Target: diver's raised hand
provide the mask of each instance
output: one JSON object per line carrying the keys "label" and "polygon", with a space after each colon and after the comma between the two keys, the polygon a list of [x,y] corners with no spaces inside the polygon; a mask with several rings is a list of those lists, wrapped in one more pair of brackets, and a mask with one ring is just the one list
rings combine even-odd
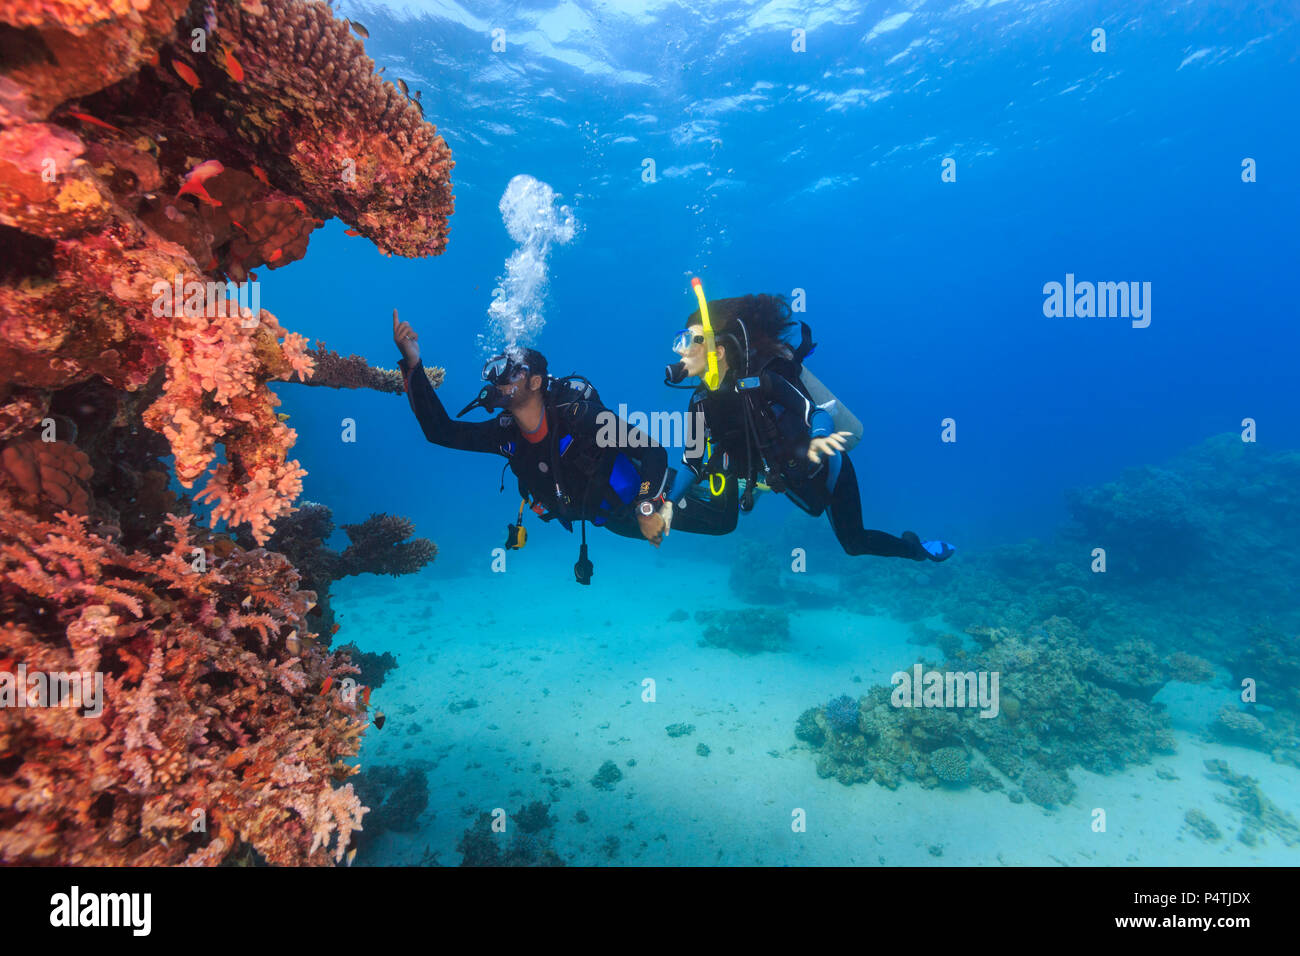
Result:
{"label": "diver's raised hand", "polygon": [[404,321],[399,321],[397,308],[393,312],[393,338],[404,358],[412,365],[420,361],[420,350],[417,341],[418,337],[409,323]]}
{"label": "diver's raised hand", "polygon": [[832,456],[845,450],[845,440],[852,435],[848,431],[840,431],[824,437],[816,437],[811,439],[808,450],[808,458],[814,463],[820,463],[822,455]]}

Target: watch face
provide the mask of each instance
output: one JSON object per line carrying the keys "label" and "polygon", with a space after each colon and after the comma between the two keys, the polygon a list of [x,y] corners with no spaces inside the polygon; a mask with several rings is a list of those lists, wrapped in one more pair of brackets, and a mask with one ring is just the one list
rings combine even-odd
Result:
{"label": "watch face", "polygon": [[653,514],[654,510],[652,503],[647,501],[642,503],[639,508],[641,514],[648,517]]}

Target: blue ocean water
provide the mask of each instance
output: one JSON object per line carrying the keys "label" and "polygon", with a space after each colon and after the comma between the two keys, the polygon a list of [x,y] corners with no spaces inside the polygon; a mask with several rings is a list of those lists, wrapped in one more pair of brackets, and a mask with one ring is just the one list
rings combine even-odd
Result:
{"label": "blue ocean water", "polygon": [[[808,365],[865,424],[854,454],[868,527],[949,539],[961,550],[915,587],[942,590],[950,565],[1028,539],[1051,539],[1067,516],[1066,491],[1114,482],[1129,467],[1157,466],[1253,419],[1261,455],[1300,449],[1294,286],[1300,192],[1288,164],[1296,151],[1297,13],[1291,4],[963,3],[340,3],[335,9],[367,26],[367,50],[390,78],[403,77],[453,150],[456,205],[446,254],[418,262],[385,258],[335,221],[315,236],[306,260],[263,275],[263,302],[286,327],[393,368],[392,308],[416,328],[426,364],[446,367],[440,398],[454,412],[473,397],[494,342],[487,309],[516,247],[498,205],[510,179],[523,173],[549,185],[577,222],[577,235],[548,249],[542,327],[527,343],[547,353],[552,373],[583,372],[609,403],[647,412],[686,406],[661,380],[672,337],[695,307],[689,279],[700,276],[711,299],[764,291],[802,299],[819,348]],[[845,692],[860,693],[916,659],[907,626],[889,614],[862,615],[830,528],[769,494],[727,539],[671,535],[662,548],[591,531],[596,577],[589,589],[571,580],[577,537],[533,522],[528,546],[498,575],[490,563],[518,504],[511,481],[498,493],[501,460],[428,445],[402,396],[279,387],[299,439],[294,454],[309,471],[303,497],[330,505],[340,523],[381,511],[405,515],[440,548],[436,564],[411,578],[350,580],[336,586],[341,639],[399,654],[400,667],[376,695],[412,712],[368,739],[362,763],[425,760],[433,799],[413,832],[385,837],[371,862],[413,862],[426,845],[454,863],[464,807],[509,807],[558,792],[564,823],[581,807],[603,828],[593,836],[556,835],[573,862],[850,862],[790,838],[787,804],[887,798],[917,812],[905,792],[819,779],[809,758],[787,753],[800,712]],[[702,626],[667,615],[747,606],[728,582],[742,543],[782,553],[801,546],[834,599],[790,610],[793,652],[746,657],[695,645]],[[997,811],[997,835],[934,855],[925,836],[900,838],[888,854],[857,852],[850,861],[994,863],[1022,826],[1017,862],[1044,862],[1054,819],[997,794],[948,795],[925,806],[933,828]],[[1188,798],[1164,823],[1186,846],[1160,849],[1131,830],[1092,862],[1245,862],[1293,862],[1284,840],[1232,856],[1181,831],[1184,809],[1217,810],[1212,797]],[[1120,317],[1047,317],[1044,284],[1076,281],[1150,283],[1149,326]],[[1198,736],[1230,694],[1219,685],[1166,687],[1183,761],[1221,756]],[[611,855],[600,841],[626,823],[587,778],[639,746],[639,797],[616,809],[642,822]],[[1260,778],[1271,798],[1296,813],[1296,768],[1238,747],[1229,762]],[[740,831],[726,801],[757,808],[770,798],[783,810],[770,841]],[[1252,503],[1253,528],[1294,524],[1294,502],[1268,496]],[[682,805],[701,760],[718,779],[711,801]],[[639,718],[642,669],[660,676],[659,712]],[[662,727],[681,718],[701,727],[691,745],[669,750]],[[1077,806],[1133,789],[1096,774]],[[711,719],[736,753],[694,751]],[[1162,580],[1165,597],[1200,586],[1190,573]],[[1186,648],[1226,667],[1221,651],[1187,634]],[[573,790],[535,782],[570,766]],[[862,557],[860,575],[885,574],[889,559]],[[551,741],[524,746],[512,720]],[[481,706],[451,714],[447,703],[472,698]],[[340,440],[346,418],[357,422],[356,442]],[[945,419],[955,422],[956,442],[940,440]],[[923,618],[943,631],[939,608]]]}

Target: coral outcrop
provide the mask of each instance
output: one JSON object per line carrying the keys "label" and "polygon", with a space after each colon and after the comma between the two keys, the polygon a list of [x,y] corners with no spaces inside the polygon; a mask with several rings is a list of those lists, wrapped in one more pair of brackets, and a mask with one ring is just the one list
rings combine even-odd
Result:
{"label": "coral outcrop", "polygon": [[979,652],[960,652],[942,667],[926,664],[922,671],[950,675],[999,674],[998,695],[987,700],[912,702],[912,707],[890,686],[875,686],[851,708],[843,697],[803,712],[796,723],[795,735],[815,753],[817,774],[848,784],[872,781],[893,789],[906,778],[927,786],[971,784],[987,791],[1006,787],[994,771],[1020,786],[1018,793],[1045,807],[1068,803],[1074,789],[1066,772],[1076,766],[1103,774],[1175,749],[1171,726],[1163,710],[1148,703],[1145,692],[1133,693],[1098,682],[1100,656],[1066,619],[1053,618],[1023,633],[1006,628],[972,630]]}
{"label": "coral outcrop", "polygon": [[324,4],[297,0],[196,3],[137,0],[131,3],[7,3],[0,7],[7,55],[0,73],[0,238],[9,254],[0,272],[0,438],[19,437],[43,421],[53,391],[97,379],[126,392],[149,391],[144,423],[169,439],[180,483],[187,488],[212,469],[197,498],[212,505],[212,520],[246,525],[263,542],[301,489],[302,468],[286,456],[296,437],[280,418],[267,380],[310,379],[314,366],[303,337],[284,329],[244,291],[229,299],[225,280],[243,283],[256,267],[279,268],[304,255],[311,231],[338,215],[390,255],[435,255],[444,249],[452,205],[449,152],[415,105],[378,77],[362,46]]}
{"label": "coral outcrop", "polygon": [[738,610],[700,610],[695,613],[695,621],[706,626],[699,643],[702,645],[729,649],[738,654],[749,655],[764,652],[777,652],[789,649],[789,616],[784,610],[774,609],[745,608]]}
{"label": "coral outcrop", "polygon": [[466,829],[456,848],[462,855],[461,866],[512,866],[535,867],[564,866],[564,862],[552,845],[554,820],[549,813],[549,805],[542,802],[535,802],[519,809],[513,817],[513,827],[506,821],[510,834],[493,829],[493,815],[481,812],[474,825]]}
{"label": "coral outcrop", "polygon": [[291,515],[281,521],[276,531],[266,543],[266,547],[289,557],[303,577],[304,586],[317,593],[317,606],[311,613],[312,626],[328,640],[337,630],[329,598],[331,583],[344,577],[366,573],[397,575],[414,573],[433,561],[437,553],[436,545],[427,538],[411,538],[414,528],[408,518],[383,514],[372,515],[365,522],[341,526],[351,542],[341,553],[329,548],[324,543],[335,531],[332,510],[319,502],[304,501]]}

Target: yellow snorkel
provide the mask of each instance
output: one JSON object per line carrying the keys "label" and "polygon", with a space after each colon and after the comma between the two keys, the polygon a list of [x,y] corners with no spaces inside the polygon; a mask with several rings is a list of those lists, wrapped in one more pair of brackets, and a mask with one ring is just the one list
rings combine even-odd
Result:
{"label": "yellow snorkel", "polygon": [[707,355],[707,369],[702,379],[709,390],[716,390],[720,383],[715,338],[709,317],[707,303],[700,278],[694,276],[692,280],[692,286],[698,301]]}

